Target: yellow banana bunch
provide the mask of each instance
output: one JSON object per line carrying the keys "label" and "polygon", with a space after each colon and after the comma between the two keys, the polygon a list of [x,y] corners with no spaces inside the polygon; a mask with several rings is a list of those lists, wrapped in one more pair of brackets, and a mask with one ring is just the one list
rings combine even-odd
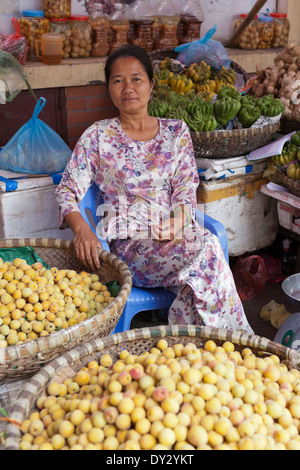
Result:
{"label": "yellow banana bunch", "polygon": [[205,80],[200,83],[196,83],[195,86],[197,92],[205,91],[208,92],[212,92],[216,93],[217,87],[217,82],[214,80]]}
{"label": "yellow banana bunch", "polygon": [[198,83],[204,80],[206,80],[210,78],[211,71],[211,67],[203,61],[201,61],[199,65],[196,63],[191,64],[188,69],[188,74],[194,83]]}
{"label": "yellow banana bunch", "polygon": [[191,91],[194,85],[191,79],[186,77],[185,75],[174,75],[176,76],[172,77],[170,82],[171,90],[178,94],[185,94],[190,91]]}
{"label": "yellow banana bunch", "polygon": [[223,66],[221,70],[216,74],[215,79],[218,80],[225,82],[226,84],[230,84],[234,85],[236,81],[236,74],[234,70],[230,68],[227,68]]}
{"label": "yellow banana bunch", "polygon": [[296,164],[289,165],[287,169],[287,176],[293,179],[294,180],[300,180],[300,163],[294,163]]}
{"label": "yellow banana bunch", "polygon": [[215,94],[214,92],[200,91],[201,92],[197,92],[197,96],[199,96],[204,99],[204,100],[209,102],[214,98]]}

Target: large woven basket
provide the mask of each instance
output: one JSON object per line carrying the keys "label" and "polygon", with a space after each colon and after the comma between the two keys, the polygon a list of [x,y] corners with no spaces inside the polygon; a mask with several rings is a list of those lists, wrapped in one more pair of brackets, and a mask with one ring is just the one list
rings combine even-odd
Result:
{"label": "large woven basket", "polygon": [[[130,353],[138,355],[150,350],[156,343],[159,338],[165,337],[170,345],[180,342],[184,344],[192,342],[198,347],[202,347],[207,340],[212,339],[219,345],[226,341],[230,341],[235,345],[235,349],[240,351],[246,347],[250,348],[253,352],[262,355],[275,354],[290,367],[297,368],[300,363],[300,356],[298,352],[262,337],[246,334],[240,331],[231,331],[206,327],[184,326],[159,326],[134,330],[112,335],[108,337],[95,339],[83,344],[53,361],[30,380],[24,387],[13,407],[10,417],[22,423],[34,410],[36,401],[45,391],[49,383],[54,380],[58,373],[71,377],[92,360],[98,360],[104,354],[109,353],[115,361],[121,350],[126,349]],[[18,450],[21,436],[21,431],[14,424],[8,424],[6,431],[6,450]]]}
{"label": "large woven basket", "polygon": [[[38,338],[29,342],[0,349],[0,384],[31,376],[56,357],[94,337],[101,337],[109,335],[113,330],[122,314],[126,302],[131,290],[131,274],[126,264],[109,252],[99,249],[99,256],[101,267],[96,272],[102,282],[108,282],[114,280],[118,281],[121,287],[120,293],[108,306],[91,318],[71,327],[52,333],[47,336]],[[79,262],[75,255],[73,242],[56,239],[38,238],[28,239],[20,239],[0,240],[0,248],[27,246],[33,247],[37,254],[50,266],[60,269],[73,269],[77,272],[87,269]]]}
{"label": "large woven basket", "polygon": [[280,129],[280,122],[274,124],[270,124],[259,128],[239,129],[227,131],[199,132],[191,132],[192,141],[196,158],[227,158],[245,155],[258,148],[266,145],[271,141],[273,137]]}
{"label": "large woven basket", "polygon": [[287,176],[283,171],[277,169],[276,173],[269,175],[268,178],[271,182],[281,185],[287,189],[294,195],[298,197],[300,197],[300,182],[299,180],[295,180]]}

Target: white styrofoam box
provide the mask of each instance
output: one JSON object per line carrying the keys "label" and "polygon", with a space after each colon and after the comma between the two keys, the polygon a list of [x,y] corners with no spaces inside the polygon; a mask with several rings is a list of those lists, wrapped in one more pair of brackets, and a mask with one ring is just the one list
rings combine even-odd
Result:
{"label": "white styrofoam box", "polygon": [[206,181],[200,182],[197,195],[198,203],[198,209],[222,223],[227,231],[229,255],[234,257],[265,248],[271,245],[275,239],[278,231],[278,223],[277,206],[276,202],[261,192],[259,187],[266,181],[263,177],[263,172],[256,172],[252,174],[218,180]]}
{"label": "white styrofoam box", "polygon": [[6,172],[0,170],[0,238],[46,237],[72,240],[74,236],[71,229],[62,230],[58,229],[58,213],[55,194],[56,185],[51,177],[20,177],[18,173]]}
{"label": "white styrofoam box", "polygon": [[[265,159],[253,162],[249,162],[246,157],[238,157],[236,158],[220,159],[220,161],[211,159],[196,159],[197,166],[200,179],[205,180],[218,179],[222,179],[234,176],[253,173],[258,171],[262,171],[267,169],[269,160]],[[208,164],[205,160],[208,160]]]}
{"label": "white styrofoam box", "polygon": [[255,162],[250,162],[246,156],[236,156],[238,157],[222,158],[215,158],[217,159],[209,158],[196,158],[197,168],[202,169],[209,169],[213,171],[218,172],[223,170],[234,169],[248,166],[249,165],[253,165],[253,163],[266,163],[267,167],[267,159],[262,159]]}

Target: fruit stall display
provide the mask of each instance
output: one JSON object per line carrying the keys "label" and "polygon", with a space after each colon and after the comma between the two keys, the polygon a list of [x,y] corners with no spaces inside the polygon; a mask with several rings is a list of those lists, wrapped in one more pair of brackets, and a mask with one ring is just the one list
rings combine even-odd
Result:
{"label": "fruit stall display", "polygon": [[14,380],[26,378],[32,375],[55,357],[85,341],[94,336],[104,336],[111,333],[119,320],[131,289],[131,275],[127,266],[120,260],[109,252],[98,250],[101,261],[101,268],[95,272],[87,272],[75,255],[73,244],[70,240],[40,239],[0,240],[0,251],[29,247],[34,249],[42,262],[38,261],[30,265],[23,258],[14,258],[10,261],[0,260],[0,350],[1,354],[0,371],[0,380],[8,383]]}
{"label": "fruit stall display", "polygon": [[177,74],[168,69],[168,63],[165,59],[161,64],[161,70],[155,74],[155,90],[153,99],[149,102],[149,113],[153,116],[180,119],[186,122],[192,131],[199,132],[226,129],[229,124],[238,128],[249,128],[262,117],[274,117],[283,112],[283,106],[280,100],[275,98],[271,95],[259,99],[247,96],[243,97],[235,86],[236,80],[236,74],[233,69],[222,67],[221,71],[215,72],[203,61],[198,64],[194,63]]}
{"label": "fruit stall display", "polygon": [[251,92],[257,97],[261,97],[267,94],[271,94],[275,97],[280,99],[284,107],[283,116],[281,120],[281,131],[286,134],[300,129],[300,107],[298,95],[300,91],[300,47],[294,43],[289,43],[285,49],[277,55],[274,61],[274,65],[264,68],[259,64],[257,66],[256,75]]}
{"label": "fruit stall display", "polygon": [[207,157],[211,156],[228,157],[244,154],[269,142],[278,129],[277,123],[280,119],[283,108],[282,102],[272,95],[265,96],[258,99],[253,96],[242,95],[236,85],[237,81],[237,75],[234,69],[223,67],[218,71],[214,70],[203,60],[198,64],[194,63],[189,66],[180,67],[177,61],[166,57],[155,68],[155,86],[152,98],[148,106],[148,111],[151,116],[182,120],[189,126],[194,146],[196,157]]}
{"label": "fruit stall display", "polygon": [[288,189],[294,196],[300,197],[300,131],[296,131],[286,136],[281,153],[271,157],[268,167],[265,173],[265,176],[274,183],[279,184]]}
{"label": "fruit stall display", "polygon": [[25,387],[13,408],[6,434],[6,450],[182,450],[299,450],[300,409],[299,364],[300,358],[298,352],[266,339],[242,333],[204,327],[184,326],[163,326],[135,330],[101,339],[95,339],[65,354],[36,375]]}

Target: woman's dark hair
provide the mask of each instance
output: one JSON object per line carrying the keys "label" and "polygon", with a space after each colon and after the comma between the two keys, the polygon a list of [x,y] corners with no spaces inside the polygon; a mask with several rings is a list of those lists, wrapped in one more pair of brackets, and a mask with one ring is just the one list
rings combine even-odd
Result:
{"label": "woman's dark hair", "polygon": [[133,57],[137,59],[143,66],[146,72],[151,84],[153,80],[153,69],[151,60],[148,55],[146,51],[142,48],[138,46],[132,45],[124,45],[117,49],[111,54],[108,57],[105,67],[105,73],[106,83],[108,87],[111,71],[112,66],[114,61],[121,57]]}

